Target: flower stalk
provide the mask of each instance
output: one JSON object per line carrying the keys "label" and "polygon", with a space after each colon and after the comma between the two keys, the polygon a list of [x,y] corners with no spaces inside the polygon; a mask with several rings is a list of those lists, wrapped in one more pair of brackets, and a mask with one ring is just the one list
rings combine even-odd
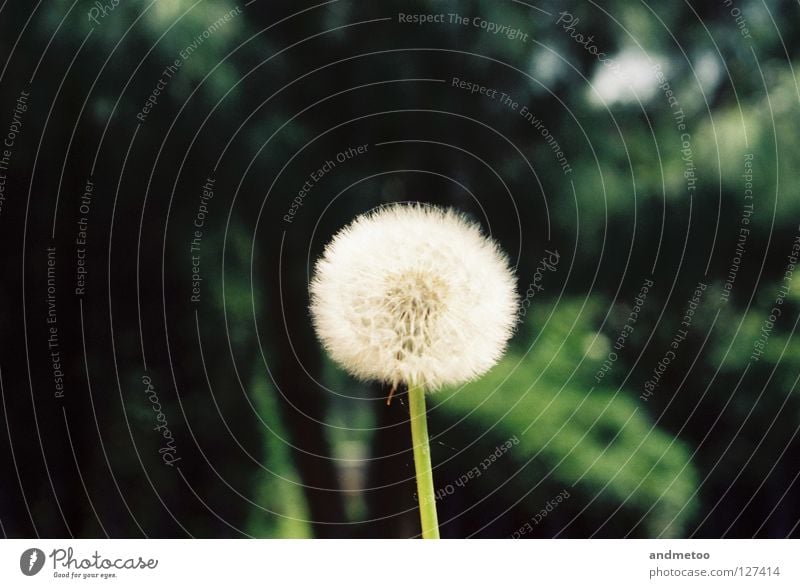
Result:
{"label": "flower stalk", "polygon": [[427,422],[425,392],[422,386],[409,384],[408,391],[409,405],[418,499],[422,532],[423,539],[439,539],[438,515],[437,516],[431,460],[431,456]]}

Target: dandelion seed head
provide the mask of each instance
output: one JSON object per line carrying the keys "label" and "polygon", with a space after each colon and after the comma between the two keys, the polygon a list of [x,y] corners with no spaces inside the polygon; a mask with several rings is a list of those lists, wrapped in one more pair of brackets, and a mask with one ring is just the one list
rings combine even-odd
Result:
{"label": "dandelion seed head", "polygon": [[420,385],[429,390],[460,384],[478,377],[494,365],[501,356],[512,333],[517,303],[516,280],[505,255],[492,240],[484,236],[479,226],[457,212],[420,205],[392,205],[358,217],[334,236],[316,265],[310,288],[312,318],[317,333],[330,357],[359,379]]}

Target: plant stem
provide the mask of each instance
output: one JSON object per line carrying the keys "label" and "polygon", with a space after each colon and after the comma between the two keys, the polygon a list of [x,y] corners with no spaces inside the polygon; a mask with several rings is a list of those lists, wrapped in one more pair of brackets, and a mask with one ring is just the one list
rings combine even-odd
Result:
{"label": "plant stem", "polygon": [[409,383],[408,393],[414,458],[416,475],[417,489],[422,531],[422,538],[427,539],[439,539],[438,519],[436,509],[435,497],[427,423],[425,393],[423,387]]}

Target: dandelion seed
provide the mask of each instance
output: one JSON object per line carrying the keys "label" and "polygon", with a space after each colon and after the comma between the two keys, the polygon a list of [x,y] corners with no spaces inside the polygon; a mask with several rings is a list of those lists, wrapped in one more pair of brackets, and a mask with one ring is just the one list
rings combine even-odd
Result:
{"label": "dandelion seed", "polygon": [[333,237],[317,264],[311,286],[311,312],[317,333],[329,355],[354,376],[366,380],[379,380],[396,387],[399,383],[419,385],[429,390],[460,384],[476,378],[493,366],[501,356],[512,333],[517,302],[516,281],[506,256],[492,240],[484,236],[479,226],[455,211],[417,205],[392,205],[359,217]]}

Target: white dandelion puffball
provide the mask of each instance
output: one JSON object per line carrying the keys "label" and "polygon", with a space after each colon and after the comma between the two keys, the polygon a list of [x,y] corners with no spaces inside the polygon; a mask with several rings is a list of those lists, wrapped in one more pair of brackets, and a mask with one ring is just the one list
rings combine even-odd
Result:
{"label": "white dandelion puffball", "polygon": [[310,288],[312,318],[318,336],[332,358],[354,376],[366,380],[377,380],[392,384],[421,385],[427,390],[461,384],[482,375],[499,360],[512,333],[517,303],[516,280],[506,256],[494,241],[484,236],[479,226],[455,211],[417,205],[392,205],[358,217],[334,236],[316,265]]}

